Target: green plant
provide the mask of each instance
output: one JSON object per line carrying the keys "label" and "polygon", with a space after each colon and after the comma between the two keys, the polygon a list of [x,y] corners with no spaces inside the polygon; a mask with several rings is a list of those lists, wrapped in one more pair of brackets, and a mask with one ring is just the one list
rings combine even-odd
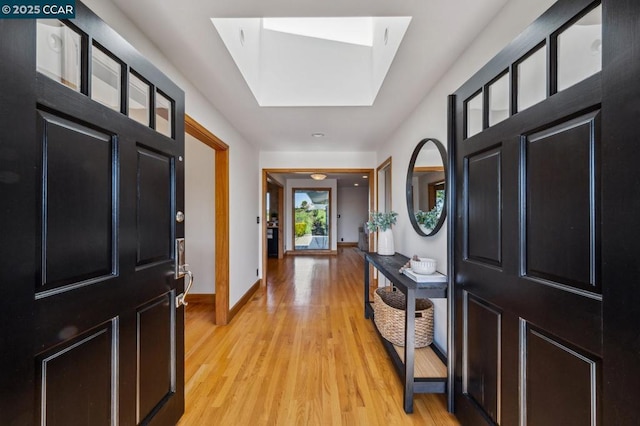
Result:
{"label": "green plant", "polygon": [[442,198],[438,198],[434,207],[430,211],[426,212],[419,210],[415,212],[415,216],[417,223],[421,225],[429,231],[434,230],[441,216],[442,210],[444,205],[444,201]]}
{"label": "green plant", "polygon": [[370,211],[370,220],[366,223],[368,228],[370,232],[374,232],[378,230],[385,231],[391,228],[392,225],[396,224],[397,220],[398,213],[392,211],[390,212],[382,212]]}
{"label": "green plant", "polygon": [[305,222],[299,222],[295,223],[295,233],[296,237],[301,237],[305,235],[306,233],[307,227],[307,223]]}

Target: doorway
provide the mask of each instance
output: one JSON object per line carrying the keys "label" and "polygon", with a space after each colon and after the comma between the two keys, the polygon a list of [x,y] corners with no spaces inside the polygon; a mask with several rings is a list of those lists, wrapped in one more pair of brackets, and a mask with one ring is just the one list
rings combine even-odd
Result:
{"label": "doorway", "polygon": [[284,189],[283,185],[271,176],[267,176],[267,192],[265,196],[265,216],[267,219],[267,257],[282,259],[284,252],[284,230],[287,225],[286,220],[286,215],[284,211]]}
{"label": "doorway", "polygon": [[292,188],[293,198],[293,219],[294,250],[298,251],[313,252],[330,250],[331,244],[331,227],[333,226],[332,213],[331,188]]}
{"label": "doorway", "polygon": [[[265,216],[261,218],[263,242],[262,247],[262,278],[266,279],[268,266],[268,229],[272,222],[266,210],[267,198],[270,183],[280,184],[283,201],[278,219],[280,227],[280,242],[283,255],[310,254],[315,251],[294,250],[295,236],[295,230],[292,224],[294,215],[294,199],[292,191],[293,187],[314,189],[331,186],[314,179],[310,176],[316,174],[316,178],[336,180],[336,188],[331,190],[331,196],[335,199],[343,194],[351,201],[356,199],[364,201],[367,206],[364,210],[364,214],[359,213],[364,209],[354,208],[347,208],[342,217],[339,203],[334,202],[335,208],[332,212],[334,226],[329,231],[334,235],[329,235],[329,249],[314,252],[329,255],[337,255],[339,244],[347,243],[349,238],[353,240],[350,245],[357,247],[364,223],[367,219],[365,211],[374,209],[375,204],[375,169],[314,169],[262,169],[262,197],[263,209]],[[351,231],[343,236],[335,234],[340,230],[346,228],[339,225],[343,223]],[[365,194],[354,196],[353,190],[359,190],[365,188]],[[367,247],[370,251],[374,241],[368,241],[361,247]],[[341,184],[346,184],[350,188],[340,188]],[[313,226],[310,231],[313,238]],[[270,200],[271,206],[274,201]]]}
{"label": "doorway", "polygon": [[214,248],[215,280],[215,296],[213,300],[215,307],[215,324],[220,325],[225,325],[230,321],[229,294],[229,146],[188,115],[185,115],[185,132],[211,148],[215,151],[214,164],[214,210],[215,214],[214,227],[215,242]]}

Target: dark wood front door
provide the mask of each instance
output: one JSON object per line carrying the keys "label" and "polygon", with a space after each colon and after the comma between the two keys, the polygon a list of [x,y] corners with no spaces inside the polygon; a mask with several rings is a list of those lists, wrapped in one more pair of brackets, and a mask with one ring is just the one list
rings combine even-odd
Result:
{"label": "dark wood front door", "polygon": [[185,309],[177,305],[176,298],[183,290],[183,279],[174,275],[175,239],[184,236],[184,225],[175,221],[177,211],[183,210],[184,94],[178,88],[84,6],[78,3],[76,18],[70,21],[0,20],[0,73],[1,105],[0,184],[2,188],[2,237],[9,240],[2,250],[2,333],[0,417],[2,424],[91,425],[175,424],[184,410],[183,326]]}
{"label": "dark wood front door", "polygon": [[[626,229],[637,237],[636,221],[624,215],[611,208],[629,183],[612,179],[621,170],[638,170],[631,157],[619,156],[619,150],[638,141],[625,140],[611,124],[631,106],[619,101],[624,85],[637,94],[637,75],[623,73],[616,61],[631,62],[631,48],[613,44],[615,40],[639,40],[635,27],[640,7],[636,2],[560,0],[467,82],[452,97],[452,135],[449,148],[455,176],[454,237],[454,279],[455,411],[463,424],[562,425],[631,424],[633,406],[622,402],[621,394],[635,391],[635,386],[620,391],[615,384],[622,374],[615,361],[622,360],[630,375],[637,378],[637,361],[622,344],[614,325],[630,330],[621,320],[634,312],[623,300],[619,279],[609,265],[618,262],[622,249],[606,230]],[[603,78],[615,64],[620,72],[609,82]],[[636,267],[623,278],[636,280]],[[607,309],[613,321],[607,323]]]}

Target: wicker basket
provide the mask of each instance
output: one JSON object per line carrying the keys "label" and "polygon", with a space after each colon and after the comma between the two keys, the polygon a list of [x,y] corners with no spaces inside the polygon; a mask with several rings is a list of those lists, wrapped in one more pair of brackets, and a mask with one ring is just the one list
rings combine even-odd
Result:
{"label": "wicker basket", "polygon": [[[398,346],[404,346],[405,342],[405,309],[406,303],[405,295],[394,288],[390,289],[383,287],[376,290],[374,296],[374,321],[381,334],[385,339]],[[427,299],[416,299],[415,338],[415,348],[425,347],[431,344],[433,340],[433,320],[434,322],[433,303]]]}

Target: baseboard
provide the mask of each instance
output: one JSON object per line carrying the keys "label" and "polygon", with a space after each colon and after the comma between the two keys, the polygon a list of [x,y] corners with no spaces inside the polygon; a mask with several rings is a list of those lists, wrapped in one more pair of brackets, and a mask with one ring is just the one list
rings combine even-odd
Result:
{"label": "baseboard", "polygon": [[358,243],[356,242],[338,242],[337,245],[339,247],[343,247],[341,248],[348,247],[358,247]]}
{"label": "baseboard", "polygon": [[287,251],[285,256],[337,256],[338,252],[337,250],[300,250],[296,251]]}
{"label": "baseboard", "polygon": [[244,305],[248,303],[259,288],[261,284],[261,278],[254,283],[254,284],[242,297],[231,309],[229,312],[229,318],[228,323],[237,315]]}
{"label": "baseboard", "polygon": [[215,306],[215,294],[188,294],[186,299],[188,303],[201,304],[211,305]]}

